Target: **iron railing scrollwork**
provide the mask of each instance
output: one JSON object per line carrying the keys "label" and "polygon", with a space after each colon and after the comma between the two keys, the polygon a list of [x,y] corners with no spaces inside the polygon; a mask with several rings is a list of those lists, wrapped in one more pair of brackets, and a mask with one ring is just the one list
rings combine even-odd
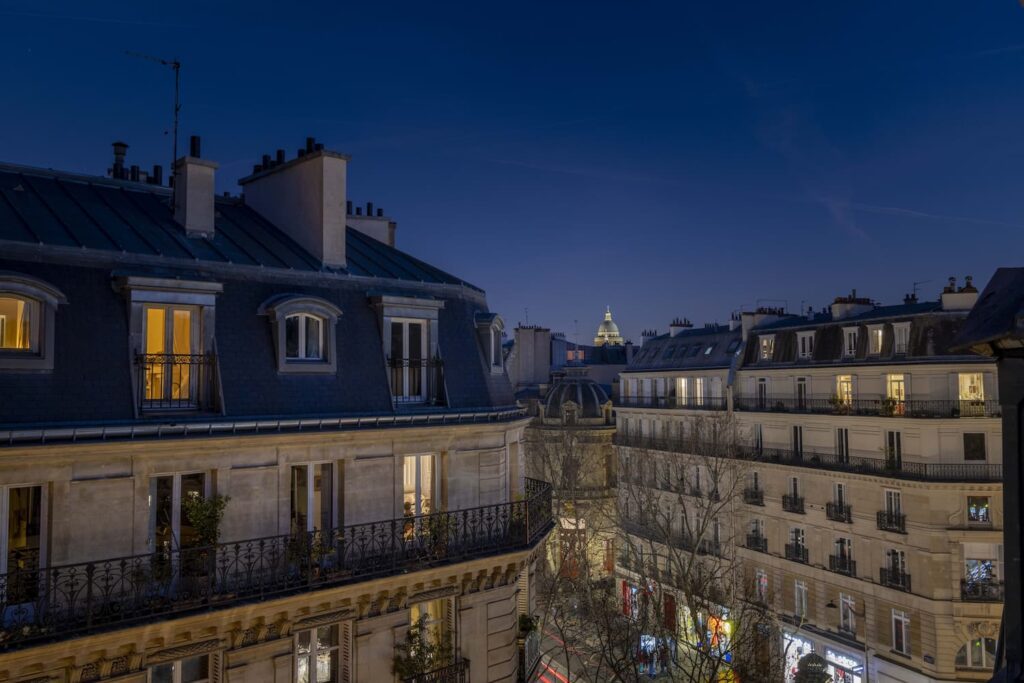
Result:
{"label": "iron railing scrollwork", "polygon": [[881,530],[905,534],[906,532],[906,515],[898,512],[888,511],[878,511],[876,516],[877,528]]}
{"label": "iron railing scrollwork", "polygon": [[209,411],[215,408],[215,355],[208,354],[140,354],[136,356],[139,408],[144,411],[162,410],[167,411]]}
{"label": "iron railing scrollwork", "polygon": [[274,536],[61,566],[39,567],[37,562],[24,562],[0,577],[0,652],[42,640],[53,640],[92,630],[185,613],[341,585],[528,548],[544,537],[553,526],[550,484],[526,480],[529,497],[525,500],[347,526],[335,529]]}
{"label": "iron railing scrollwork", "polygon": [[977,580],[961,579],[961,598],[963,601],[982,602],[1003,602],[1004,596],[1004,587],[1003,582],[992,579],[982,580]]}
{"label": "iron railing scrollwork", "polygon": [[789,543],[785,545],[784,553],[786,559],[806,564],[808,563],[809,554],[807,546],[797,543]]}
{"label": "iron railing scrollwork", "polygon": [[788,396],[782,397],[760,396],[734,396],[733,403],[734,409],[738,411],[893,417],[921,418],[925,419],[975,417],[1000,417],[1001,408],[997,400],[962,400],[956,399],[924,400],[912,399],[898,400],[885,397],[873,398],[840,398],[836,396]]}
{"label": "iron railing scrollwork", "polygon": [[907,592],[911,592],[911,575],[898,568],[886,567],[881,567],[879,573],[879,583],[884,586]]}
{"label": "iron railing scrollwork", "polygon": [[388,369],[390,386],[393,402],[398,404],[415,403],[436,406],[447,406],[443,369],[443,361],[439,358],[396,358],[388,357],[386,362]]}
{"label": "iron railing scrollwork", "polygon": [[402,679],[402,683],[468,683],[469,679],[469,659],[459,658],[450,665],[421,674],[407,678]]}
{"label": "iron railing scrollwork", "polygon": [[850,576],[856,576],[856,562],[846,555],[829,555],[829,570],[838,573]]}
{"label": "iron railing scrollwork", "polygon": [[826,502],[826,517],[831,520],[848,523],[852,523],[852,513],[850,505],[836,502]]}

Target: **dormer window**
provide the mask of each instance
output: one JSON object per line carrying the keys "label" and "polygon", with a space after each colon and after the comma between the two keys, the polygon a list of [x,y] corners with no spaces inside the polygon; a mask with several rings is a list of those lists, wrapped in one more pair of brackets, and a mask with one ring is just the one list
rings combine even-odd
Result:
{"label": "dormer window", "polygon": [[894,335],[893,352],[896,354],[907,354],[908,348],[910,326],[910,322],[893,323],[893,337]]}
{"label": "dormer window", "polygon": [[274,297],[260,306],[258,313],[270,317],[272,335],[279,374],[334,374],[337,368],[335,328],[341,312],[334,304],[321,298],[294,294],[287,294]]}
{"label": "dormer window", "polygon": [[65,296],[55,288],[40,280],[15,273],[0,271],[0,370],[52,370],[54,361],[53,341],[56,307],[67,302]]}
{"label": "dormer window", "polygon": [[323,318],[307,313],[297,313],[286,316],[285,321],[285,357],[287,361],[304,360],[313,360],[318,361],[323,359]]}
{"label": "dormer window", "polygon": [[[475,320],[479,338],[492,373],[499,374],[503,372],[503,354],[502,341],[504,329],[504,322],[498,315],[491,313],[476,313]],[[585,353],[580,349],[569,349],[567,353],[568,362],[582,361]]]}
{"label": "dormer window", "polygon": [[769,361],[773,358],[774,350],[774,335],[764,335],[759,338],[759,353],[758,358],[762,361]]}
{"label": "dormer window", "polygon": [[[384,357],[392,400],[395,405],[414,404],[442,405],[446,402],[442,361],[437,343],[439,310],[444,306],[443,300],[393,295],[372,295],[369,300],[381,313],[381,329],[383,333]],[[493,342],[487,347],[492,353],[494,349]]]}
{"label": "dormer window", "polygon": [[809,331],[807,332],[798,332],[798,354],[800,359],[809,359],[813,357],[814,331]]}
{"label": "dormer window", "polygon": [[858,327],[844,327],[844,338],[843,355],[846,357],[853,357],[856,353],[858,338]]}
{"label": "dormer window", "polygon": [[713,351],[716,345],[715,343],[711,343],[705,348],[704,353],[705,356],[709,356]]}
{"label": "dormer window", "polygon": [[868,327],[868,333],[869,347],[868,351],[869,355],[880,355],[882,351],[883,335],[883,325],[872,325]]}

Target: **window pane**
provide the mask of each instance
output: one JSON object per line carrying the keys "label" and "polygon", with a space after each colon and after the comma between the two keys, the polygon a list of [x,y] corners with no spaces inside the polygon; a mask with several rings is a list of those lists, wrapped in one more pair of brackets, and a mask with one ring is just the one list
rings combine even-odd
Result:
{"label": "window pane", "polygon": [[310,683],[309,660],[309,655],[298,656],[297,663],[297,683]]}
{"label": "window pane", "polygon": [[293,466],[291,470],[291,527],[292,533],[304,532],[308,530],[308,472],[306,466]]}
{"label": "window pane", "polygon": [[199,681],[206,681],[209,677],[209,655],[203,655],[201,656],[189,658],[182,661],[182,670],[181,683],[195,683]]}
{"label": "window pane", "polygon": [[339,654],[337,650],[318,654],[317,659],[316,683],[337,683],[339,666],[338,656]]}
{"label": "window pane", "polygon": [[314,507],[312,520],[315,526],[322,530],[328,530],[333,528],[333,470],[331,464],[319,464],[314,466],[313,497]]}
{"label": "window pane", "polygon": [[338,640],[337,627],[333,626],[327,626],[317,628],[317,645],[318,649],[327,649],[327,648],[338,645]]}
{"label": "window pane", "polygon": [[32,323],[33,311],[37,304],[33,301],[9,296],[0,296],[0,349],[29,350],[34,346],[31,327]]}
{"label": "window pane", "polygon": [[173,309],[173,333],[172,340],[174,354],[188,354],[192,353],[192,311],[187,309]]}
{"label": "window pane", "polygon": [[298,634],[298,652],[301,654],[308,654],[311,649],[311,631],[303,631]]}
{"label": "window pane", "polygon": [[321,323],[320,319],[310,316],[305,316],[306,325],[305,352],[305,358],[310,359],[318,359],[322,358],[321,351]]}
{"label": "window pane", "polygon": [[146,342],[145,353],[150,354],[160,354],[165,353],[166,335],[166,330],[165,326],[166,314],[165,310],[161,308],[148,308],[146,311]]}
{"label": "window pane", "polygon": [[299,357],[299,316],[292,315],[285,318],[285,357],[294,359]]}
{"label": "window pane", "polygon": [[151,683],[173,683],[174,665],[173,663],[168,663],[155,666],[150,669],[151,675]]}
{"label": "window pane", "polygon": [[419,359],[423,358],[422,339],[422,325],[419,323],[408,323],[409,335],[409,359]]}
{"label": "window pane", "polygon": [[172,546],[173,530],[172,526],[173,502],[173,476],[164,476],[153,479],[151,491],[151,503],[154,544],[154,551],[169,550]]}
{"label": "window pane", "polygon": [[[201,473],[194,473],[181,476],[181,497],[183,501],[189,498],[205,498],[205,475]],[[201,540],[196,530],[188,516],[184,505],[182,505],[180,515],[180,539],[181,547],[191,547],[199,544]]]}

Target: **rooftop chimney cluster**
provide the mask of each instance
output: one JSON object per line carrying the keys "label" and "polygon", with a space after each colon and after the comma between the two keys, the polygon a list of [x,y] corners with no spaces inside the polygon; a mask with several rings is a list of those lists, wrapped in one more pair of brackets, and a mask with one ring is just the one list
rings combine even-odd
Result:
{"label": "rooftop chimney cluster", "polygon": [[[254,164],[253,169],[253,175],[281,166],[287,162],[285,149],[277,149],[275,155],[265,154],[262,155],[260,163]],[[296,158],[300,158],[317,151],[320,151],[324,149],[323,143],[317,143],[314,137],[307,137],[305,147],[298,149]]]}
{"label": "rooftop chimney cluster", "polygon": [[[353,206],[353,203],[350,199],[346,204],[346,212],[348,216],[363,216],[363,208],[360,206]],[[365,210],[366,212],[366,217],[374,217],[374,206],[373,202],[367,202]],[[377,206],[375,218],[384,218],[384,210]]]}
{"label": "rooftop chimney cluster", "polygon": [[979,291],[972,285],[973,277],[969,275],[965,277],[965,284],[961,287],[957,288],[956,281],[956,277],[952,276],[948,278],[948,284],[944,287],[943,292],[944,294],[953,293],[976,293]]}
{"label": "rooftop chimney cluster", "polygon": [[112,167],[107,170],[108,176],[114,179],[135,182],[139,182],[151,185],[163,185],[163,166],[154,164],[151,171],[141,170],[138,165],[126,166],[125,161],[129,145],[121,141],[116,141],[112,143],[114,158]]}
{"label": "rooftop chimney cluster", "polygon": [[755,312],[756,314],[781,316],[786,314],[784,307],[778,307],[758,306]]}
{"label": "rooftop chimney cluster", "polygon": [[973,280],[972,276],[966,276],[964,285],[958,288],[955,277],[949,277],[947,285],[943,289],[941,296],[941,305],[943,310],[970,310],[974,305],[978,297],[978,290],[973,285]]}

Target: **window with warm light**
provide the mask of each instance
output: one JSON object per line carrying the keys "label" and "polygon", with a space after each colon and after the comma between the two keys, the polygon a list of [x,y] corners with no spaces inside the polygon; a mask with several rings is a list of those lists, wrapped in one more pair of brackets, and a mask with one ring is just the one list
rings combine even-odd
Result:
{"label": "window with warm light", "polygon": [[955,663],[958,668],[975,668],[991,671],[996,661],[996,648],[997,642],[994,638],[979,637],[962,646],[957,653]]}
{"label": "window with warm light", "polygon": [[297,632],[295,657],[296,667],[296,683],[339,683],[341,667],[339,641],[339,629],[337,625],[331,625]]}
{"label": "window with warm light", "polygon": [[851,406],[854,398],[853,379],[852,375],[838,375],[836,381],[836,395],[837,401],[840,405],[847,406]]}
{"label": "window with warm light", "polygon": [[879,355],[882,351],[884,327],[880,325],[873,325],[868,327],[868,336],[869,344],[868,353],[871,355]]}
{"label": "window with warm light", "polygon": [[967,519],[970,524],[987,525],[991,524],[990,507],[990,497],[986,496],[968,496],[967,501]]}
{"label": "window with warm light", "polygon": [[774,350],[774,335],[764,335],[759,338],[759,359],[763,361],[768,361],[773,358]]}
{"label": "window with warm light", "polygon": [[429,514],[438,511],[435,507],[435,468],[433,455],[417,455],[404,457],[403,476],[403,515],[408,516],[416,516]]}
{"label": "window with warm light", "polygon": [[894,414],[903,415],[906,398],[906,380],[904,374],[890,374],[886,376],[886,398]]}
{"label": "window with warm light", "polygon": [[43,281],[13,272],[0,271],[0,369],[13,371],[52,370],[54,362],[54,330],[57,306],[68,303],[63,294]]}
{"label": "window with warm light", "polygon": [[959,373],[958,377],[959,397],[959,401],[983,401],[985,397],[982,373]]}
{"label": "window with warm light", "polygon": [[30,353],[38,349],[39,327],[38,323],[40,302],[28,298],[4,294],[0,294],[0,351],[21,351]]}

